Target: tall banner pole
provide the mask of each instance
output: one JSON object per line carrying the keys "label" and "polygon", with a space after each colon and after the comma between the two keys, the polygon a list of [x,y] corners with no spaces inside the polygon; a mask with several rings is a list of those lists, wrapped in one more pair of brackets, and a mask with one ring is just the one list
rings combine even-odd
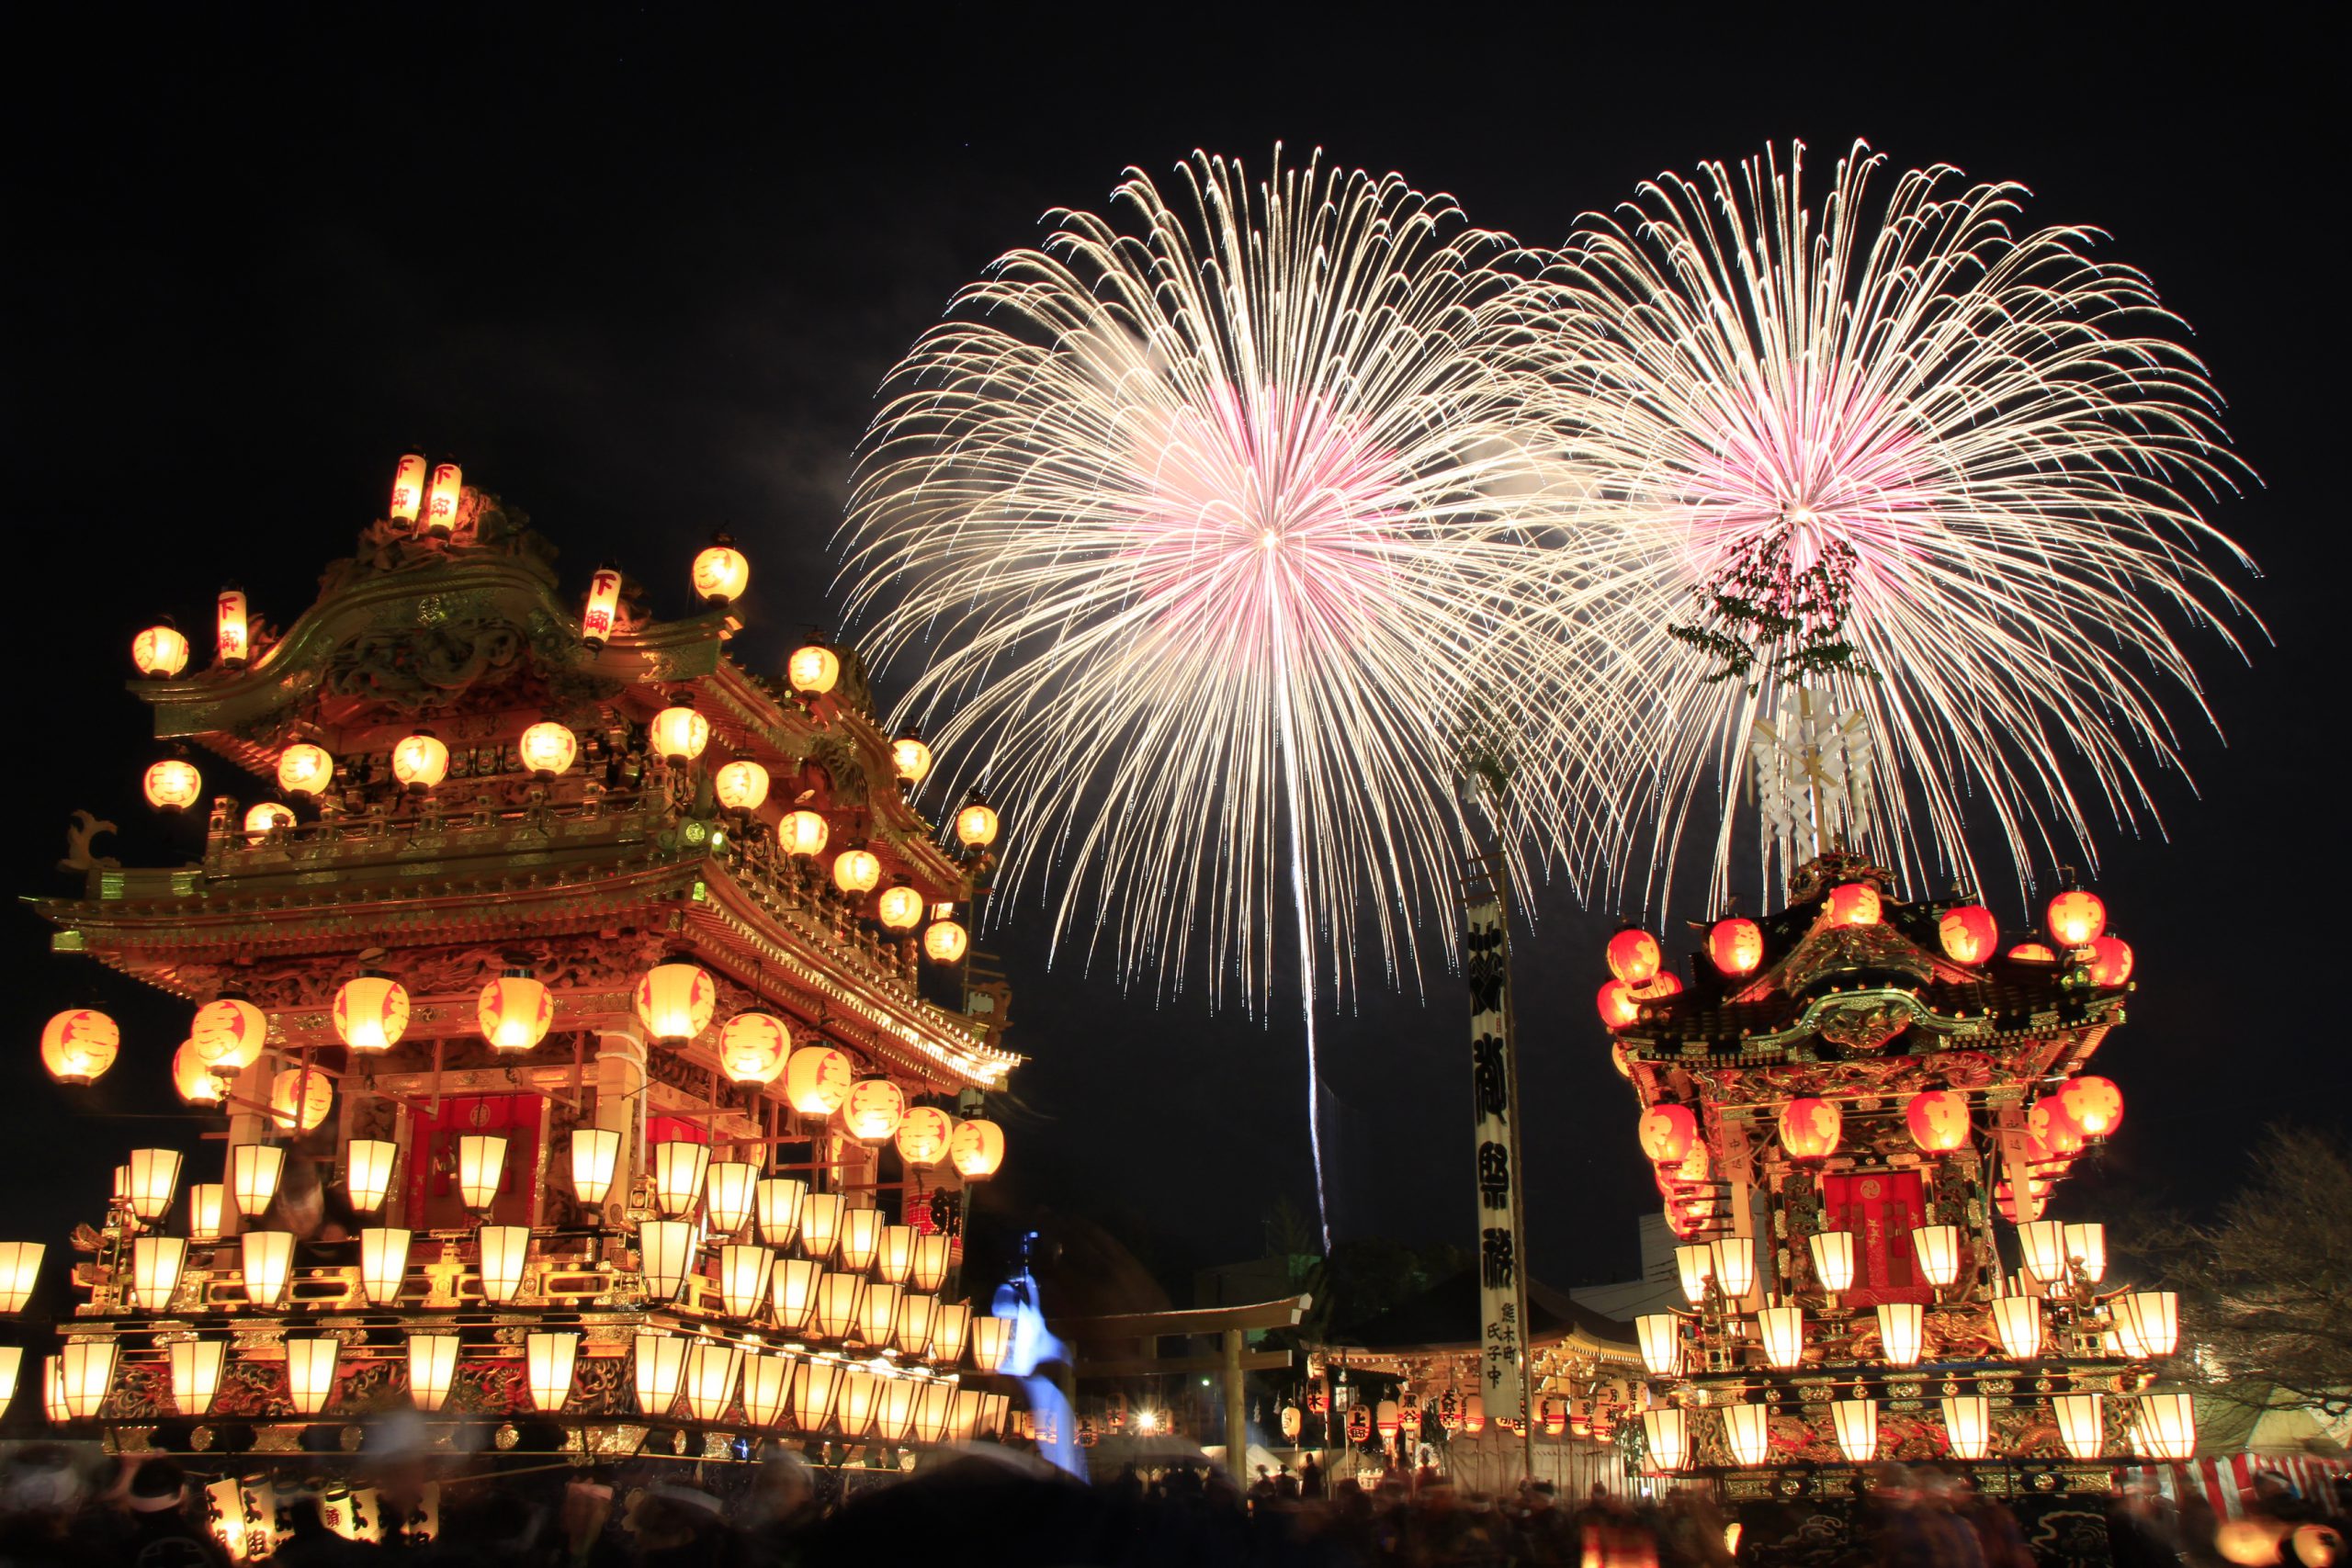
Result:
{"label": "tall banner pole", "polygon": [[1508,864],[1497,854],[1477,859],[1464,892],[1465,930],[1464,969],[1469,987],[1478,1228],[1476,1252],[1480,1291],[1480,1382],[1489,1420],[1512,1419],[1521,1423],[1525,1475],[1533,1474],[1533,1427],[1525,1327],[1527,1322],[1518,1069],[1510,990]]}

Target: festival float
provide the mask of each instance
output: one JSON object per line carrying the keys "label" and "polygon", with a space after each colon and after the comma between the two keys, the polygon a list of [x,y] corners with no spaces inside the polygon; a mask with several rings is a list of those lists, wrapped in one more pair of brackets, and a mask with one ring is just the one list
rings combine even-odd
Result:
{"label": "festival float", "polygon": [[[2153,1386],[2179,1343],[2176,1296],[2111,1280],[2104,1226],[2064,1218],[2058,1196],[2069,1172],[2122,1124],[2123,1096],[2096,1058],[2126,1015],[2135,961],[2097,894],[2068,882],[2043,901],[2037,929],[2007,932],[1973,896],[1904,899],[1895,874],[1861,852],[1814,841],[1790,874],[1785,906],[1755,917],[1725,912],[1679,973],[1652,932],[1629,928],[1610,941],[1599,1005],[1619,1067],[1640,1104],[1635,1137],[1656,1171],[1687,1307],[1636,1320],[1651,1397],[1639,1427],[1652,1472],[1713,1477],[1724,1498],[1787,1523],[1871,1494],[1873,1464],[1923,1462],[1966,1471],[1979,1492],[2007,1499],[2053,1559],[2104,1558],[2104,1516],[2119,1464],[2188,1459],[2196,1440],[2189,1396]],[[1765,792],[1767,837],[1806,845],[1818,825],[1868,827],[1858,727],[1793,705],[1758,750],[1786,749],[1802,765]]]}
{"label": "festival float", "polygon": [[[127,868],[77,840],[83,893],[40,902],[56,953],[102,964],[187,1003],[184,1040],[128,1040],[102,1010],[60,1012],[40,1048],[61,1085],[87,1084],[107,1071],[163,1074],[216,1121],[192,1146],[126,1149],[100,1223],[71,1266],[76,1303],[39,1384],[55,1423],[119,1450],[171,1450],[209,1478],[219,1530],[238,1554],[266,1548],[266,1477],[331,1472],[393,1414],[423,1453],[740,1461],[777,1441],[860,1474],[895,1472],[917,1448],[1004,1430],[1010,1398],[989,1384],[1009,1326],[971,1306],[961,1277],[963,1200],[1005,1156],[988,1102],[1021,1060],[1002,1046],[1003,987],[966,973],[970,904],[989,890],[999,818],[977,794],[956,804],[944,833],[918,807],[933,758],[922,739],[877,724],[857,653],[811,638],[772,682],[729,657],[750,563],[723,536],[691,564],[701,614],[660,622],[615,567],[567,592],[546,539],[458,472],[412,455],[400,463],[390,507],[280,637],[232,589],[219,594],[212,660],[192,670],[188,637],[166,623],[141,633],[131,651],[160,747],[144,794],[203,838],[194,863]],[[428,1499],[351,1503],[368,1533],[430,1532]],[[22,1307],[43,1247],[7,1247],[13,1305]]]}

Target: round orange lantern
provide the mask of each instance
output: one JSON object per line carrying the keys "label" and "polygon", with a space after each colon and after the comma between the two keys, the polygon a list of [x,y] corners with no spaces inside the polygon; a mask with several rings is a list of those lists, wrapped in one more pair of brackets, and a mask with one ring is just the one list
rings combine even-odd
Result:
{"label": "round orange lantern", "polygon": [[534,777],[543,781],[560,776],[572,766],[578,752],[578,739],[568,726],[554,720],[541,720],[525,728],[517,742],[518,758]]}
{"label": "round orange lantern", "polygon": [[829,830],[825,818],[816,811],[801,808],[785,814],[778,823],[776,830],[779,846],[791,854],[812,858],[823,852],[828,841]]}
{"label": "round orange lantern", "polygon": [[833,882],[841,892],[854,897],[860,897],[873,890],[881,877],[879,858],[861,845],[853,845],[835,857],[832,869]]}
{"label": "round orange lantern", "polygon": [[225,1094],[225,1084],[198,1055],[192,1040],[185,1042],[175,1050],[171,1066],[174,1087],[185,1101],[199,1104],[217,1104]]}
{"label": "round orange lantern", "polygon": [[931,750],[914,731],[910,730],[893,739],[891,746],[893,767],[899,780],[910,788],[922,783],[931,770],[933,759]]}
{"label": "round orange lantern", "polygon": [[2110,1080],[2102,1077],[2086,1075],[2073,1078],[2058,1091],[2060,1105],[2086,1139],[2104,1138],[2120,1127],[2123,1112],[2123,1099],[2118,1087]]}
{"label": "round orange lantern", "polygon": [[334,767],[334,757],[324,749],[311,742],[299,742],[286,748],[278,759],[276,775],[280,788],[289,795],[314,798],[328,788],[332,782]]}
{"label": "round orange lantern", "polygon": [[756,810],[768,798],[771,784],[770,775],[764,766],[754,761],[738,758],[718,769],[713,779],[714,794],[718,805],[729,809],[745,811]]}
{"label": "round orange lantern", "polygon": [[896,1134],[896,1146],[902,1160],[910,1168],[934,1168],[948,1157],[956,1125],[945,1112],[933,1106],[918,1106],[909,1109]]}
{"label": "round orange lantern", "polygon": [[1817,1098],[1804,1097],[1792,1100],[1783,1109],[1779,1119],[1779,1138],[1789,1154],[1799,1159],[1823,1158],[1835,1152],[1838,1145],[1843,1116],[1834,1103]]}
{"label": "round orange lantern", "polygon": [[2051,947],[2039,942],[2028,941],[2013,945],[2005,955],[2009,962],[2020,964],[2054,964],[2056,955]]}
{"label": "round orange lantern", "polygon": [[1659,971],[1662,956],[1658,942],[1650,933],[1637,928],[1629,927],[1621,930],[1611,939],[1606,951],[1607,964],[1613,976],[1630,986],[1637,987],[1646,983]]}
{"label": "round orange lantern", "polygon": [[1998,926],[1991,911],[1975,904],[1948,909],[1939,919],[1939,938],[1945,953],[1956,963],[1972,965],[1982,964],[1995,953],[1997,944]]}
{"label": "round orange lantern", "polygon": [[366,971],[340,986],[332,1003],[331,1021],[340,1040],[350,1049],[361,1051],[388,1051],[401,1038],[410,1018],[410,998],[404,987],[395,980],[372,971]]}
{"label": "round orange lantern", "polygon": [[183,758],[169,758],[155,762],[146,771],[142,783],[142,793],[153,808],[168,813],[177,813],[196,803],[202,792],[201,775],[196,766]]}
{"label": "round orange lantern", "polygon": [[841,671],[841,661],[837,654],[822,644],[812,642],[797,649],[789,658],[786,668],[787,678],[795,692],[808,697],[821,696],[831,692],[837,682]]}
{"label": "round orange lantern", "polygon": [[955,817],[955,829],[958,840],[967,849],[984,849],[993,843],[999,832],[1000,823],[998,812],[976,793]]}
{"label": "round orange lantern", "polygon": [[724,606],[740,598],[748,583],[748,562],[741,552],[733,548],[731,537],[723,533],[715,536],[713,544],[696,555],[690,570],[693,588],[704,601],[715,606]]}
{"label": "round orange lantern", "polygon": [[656,964],[642,977],[636,997],[636,1013],[652,1039],[682,1043],[696,1038],[707,1028],[715,1010],[718,990],[709,974],[697,964],[680,959]]}
{"label": "round orange lantern", "polygon": [[1613,978],[1601,986],[1597,998],[1597,1006],[1604,1023],[1611,1030],[1624,1029],[1634,1023],[1639,1016],[1638,1003],[1629,986],[1623,981]]}
{"label": "round orange lantern", "polygon": [[119,1028],[108,1014],[91,1009],[77,1009],[58,1012],[47,1022],[40,1040],[40,1055],[46,1068],[58,1082],[74,1085],[89,1085],[109,1069],[119,1052]]}
{"label": "round orange lantern", "polygon": [[2045,912],[2046,928],[2059,944],[2071,949],[2089,945],[2104,932],[2107,916],[2103,901],[2097,895],[2077,888],[2061,892],[2050,901]]}
{"label": "round orange lantern", "polygon": [[922,939],[925,956],[933,962],[951,965],[963,958],[968,947],[968,935],[965,928],[954,920],[943,919],[934,921],[925,929]]}
{"label": "round orange lantern", "polygon": [[884,891],[876,900],[876,916],[882,925],[894,931],[909,931],[922,919],[925,905],[921,894],[911,886],[899,885]]}
{"label": "round orange lantern", "polygon": [[1752,973],[1761,961],[1764,949],[1764,936],[1760,926],[1754,919],[1735,916],[1716,922],[1709,932],[1708,946],[1711,958],[1720,971],[1727,976],[1743,976]]}
{"label": "round orange lantern", "polygon": [[650,727],[649,737],[654,752],[668,763],[682,764],[695,760],[707,747],[710,723],[691,705],[691,697],[683,697],[677,703],[658,712]]}
{"label": "round orange lantern", "polygon": [[1001,1126],[982,1117],[967,1117],[957,1124],[950,1142],[950,1159],[960,1175],[967,1180],[983,1180],[993,1176],[1001,1164],[1006,1142]]}
{"label": "round orange lantern", "polygon": [[1882,899],[1877,888],[1867,884],[1851,883],[1831,888],[1827,901],[1827,913],[1830,923],[1846,926],[1863,926],[1878,924],[1882,917]]}
{"label": "round orange lantern", "polygon": [[482,1034],[494,1049],[522,1051],[536,1048],[551,1026],[555,1004],[547,985],[531,976],[527,969],[518,965],[508,969],[484,986],[478,1001],[478,1019]]}
{"label": "round orange lantern", "polygon": [[1971,1127],[1969,1103],[1964,1094],[1946,1089],[1925,1090],[1912,1096],[1905,1107],[1905,1124],[1916,1145],[1926,1153],[1944,1153],[1958,1149],[1967,1142]]}
{"label": "round orange lantern", "polygon": [[446,776],[450,762],[447,746],[429,730],[421,729],[400,741],[391,752],[391,770],[396,779],[410,792],[424,793],[437,786]]}
{"label": "round orange lantern", "polygon": [[269,838],[272,833],[292,828],[296,821],[295,813],[287,807],[277,802],[263,802],[251,808],[244,817],[244,833],[249,844],[260,844]]}
{"label": "round orange lantern", "polygon": [[322,1124],[333,1101],[333,1083],[323,1072],[298,1066],[283,1069],[273,1077],[269,1101],[273,1122],[280,1132],[309,1132]]}
{"label": "round orange lantern", "polygon": [[2064,1108],[2059,1095],[2053,1093],[2039,1099],[2028,1112],[2028,1130],[2031,1138],[2040,1142],[2048,1155],[2058,1157],[2069,1157],[2080,1152],[2084,1145],[2083,1134]]}
{"label": "round orange lantern", "polygon": [[2131,947],[2120,938],[2103,934],[2089,943],[2092,954],[2088,966],[2088,975],[2093,984],[2102,988],[2120,988],[2130,979],[2135,959]]}
{"label": "round orange lantern", "polygon": [[792,1050],[787,1060],[785,1076],[786,1100],[796,1112],[805,1115],[830,1116],[845,1102],[852,1084],[853,1069],[848,1055],[830,1046],[812,1044]]}
{"label": "round orange lantern", "polygon": [[790,1035],[784,1022],[768,1013],[752,1009],[734,1014],[721,1029],[718,1047],[722,1069],[731,1082],[768,1084],[782,1074],[790,1050]]}
{"label": "round orange lantern", "polygon": [[1698,1133],[1696,1119],[1688,1107],[1674,1103],[1660,1103],[1642,1114],[1636,1136],[1643,1152],[1653,1161],[1659,1164],[1679,1163],[1687,1156]]}
{"label": "round orange lantern", "polygon": [[190,1041],[198,1056],[217,1073],[229,1074],[241,1071],[258,1060],[266,1040],[267,1021],[264,1012],[241,995],[229,993],[198,1010],[191,1022]]}
{"label": "round orange lantern", "polygon": [[179,675],[186,668],[190,653],[188,639],[176,626],[166,622],[145,628],[135,637],[132,650],[134,664],[142,676],[154,679],[168,679]]}
{"label": "round orange lantern", "polygon": [[843,1129],[854,1141],[876,1145],[894,1137],[904,1118],[906,1108],[904,1092],[886,1076],[874,1074],[854,1080],[842,1110]]}

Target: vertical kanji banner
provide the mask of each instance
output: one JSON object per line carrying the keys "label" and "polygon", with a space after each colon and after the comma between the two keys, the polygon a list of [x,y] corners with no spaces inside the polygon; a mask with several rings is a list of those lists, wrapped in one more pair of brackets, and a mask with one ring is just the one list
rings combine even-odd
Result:
{"label": "vertical kanji banner", "polygon": [[1508,942],[1504,906],[1498,894],[1467,907],[1464,969],[1470,993],[1478,1228],[1476,1252],[1480,1288],[1481,1384],[1488,1419],[1523,1417],[1523,1333],[1525,1314],[1516,1125],[1516,1065],[1510,1029]]}

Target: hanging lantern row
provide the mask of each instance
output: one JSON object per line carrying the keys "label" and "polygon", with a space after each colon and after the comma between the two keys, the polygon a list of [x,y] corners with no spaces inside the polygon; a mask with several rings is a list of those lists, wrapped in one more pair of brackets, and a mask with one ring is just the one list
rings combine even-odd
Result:
{"label": "hanging lantern row", "polygon": [[[2189,1458],[2195,1447],[2194,1415],[2189,1394],[2167,1393],[2132,1396],[2133,1449],[2143,1460],[2177,1461]],[[2065,1453],[2079,1462],[2098,1461],[2106,1453],[2105,1400],[2099,1394],[2056,1394],[2049,1402]],[[1770,1406],[1744,1402],[1713,1407],[1725,1450],[1736,1468],[1757,1468],[1771,1462]],[[1991,1449],[1991,1401],[1984,1395],[1944,1395],[1939,1402],[1947,1452],[1955,1461],[1985,1459]],[[1657,1472],[1680,1471],[1692,1456],[1692,1410],[1672,1404],[1643,1414],[1649,1465]],[[1831,1432],[1841,1456],[1851,1464],[1869,1464],[1878,1458],[1879,1401],[1866,1397],[1831,1401]]]}
{"label": "hanging lantern row", "polygon": [[[886,1443],[963,1441],[1007,1429],[1009,1395],[985,1393],[947,1378],[824,1355],[797,1355],[648,1329],[638,1332],[629,1351],[638,1414],[655,1420],[684,1415],[708,1424],[729,1420],[737,1410],[751,1427]],[[53,1423],[97,1417],[120,1371],[120,1347],[116,1338],[73,1337],[43,1367],[47,1413]],[[331,1408],[339,1391],[343,1342],[333,1334],[288,1334],[279,1350],[288,1403],[298,1416],[315,1416]],[[523,1381],[534,1409],[560,1413],[571,1399],[582,1335],[575,1329],[540,1329],[523,1337]],[[463,1340],[456,1332],[413,1330],[405,1337],[402,1362],[410,1402],[423,1413],[441,1410],[456,1384]],[[173,1409],[181,1416],[207,1416],[226,1378],[229,1340],[199,1337],[173,1342],[167,1351]],[[22,1361],[21,1348],[0,1349],[0,1406],[13,1398]]]}
{"label": "hanging lantern row", "polygon": [[[2077,955],[2094,987],[2119,990],[2130,980],[2135,958],[2128,943],[2107,934],[2104,901],[2086,890],[2067,889],[2050,900],[2044,919],[2059,947],[2034,940],[2011,947],[2007,955],[2012,962],[2055,964],[2061,949]],[[1614,1032],[1638,1021],[1640,1003],[1679,992],[1680,981],[1665,966],[1657,938],[1639,928],[1626,927],[1611,938],[1605,955],[1612,979],[1601,987],[1597,1004],[1604,1022]],[[1965,966],[1978,966],[1992,957],[1998,947],[1998,923],[1988,909],[1973,904],[1949,908],[1939,917],[1938,941],[1946,956]],[[1755,973],[1764,955],[1764,933],[1758,922],[1735,915],[1715,922],[1707,934],[1707,955],[1723,976],[1736,980]],[[1825,897],[1822,919],[1826,925],[1866,926],[1879,924],[1884,916],[1881,893],[1869,884],[1854,883],[1832,887]]]}

